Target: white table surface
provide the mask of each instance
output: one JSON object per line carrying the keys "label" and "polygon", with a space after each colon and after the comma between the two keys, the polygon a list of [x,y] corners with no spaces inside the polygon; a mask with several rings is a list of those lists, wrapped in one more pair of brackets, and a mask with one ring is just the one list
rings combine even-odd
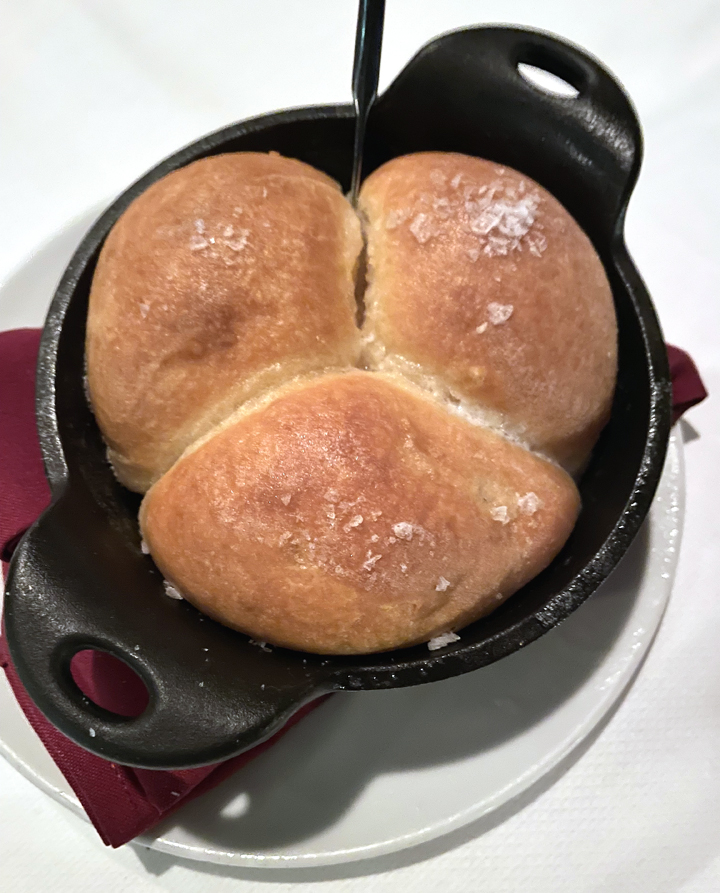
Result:
{"label": "white table surface", "polygon": [[[651,652],[628,696],[582,755],[554,783],[484,833],[473,827],[451,838],[371,863],[284,872],[201,867],[128,846],[114,852],[101,846],[94,832],[0,760],[0,891],[16,893],[104,891],[348,891],[472,891],[703,893],[720,890],[720,577],[719,414],[713,398],[691,412],[683,431],[686,443],[687,511],[678,575],[669,608]],[[247,116],[289,106],[348,100],[356,8],[354,0],[173,0],[0,0],[0,283],[40,242],[98,200],[118,192],[162,157],[201,134]],[[720,394],[720,176],[720,4],[711,0],[607,0],[603,3],[445,0],[388,0],[381,89],[425,41],[441,32],[472,23],[513,22],[552,30],[588,48],[614,71],[632,95],[645,129],[645,163],[628,215],[627,241],[657,305],[668,340],[692,351],[711,393]]]}

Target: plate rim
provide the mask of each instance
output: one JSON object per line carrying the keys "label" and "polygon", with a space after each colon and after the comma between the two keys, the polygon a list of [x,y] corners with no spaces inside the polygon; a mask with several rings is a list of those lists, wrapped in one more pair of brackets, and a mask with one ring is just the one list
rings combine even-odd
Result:
{"label": "plate rim", "polygon": [[[665,484],[679,505],[677,538],[669,568],[669,576],[653,618],[653,626],[623,668],[623,672],[598,700],[593,709],[543,758],[491,797],[421,830],[379,843],[318,853],[268,854],[231,852],[198,844],[192,846],[167,836],[172,831],[162,832],[157,837],[148,832],[134,839],[132,844],[185,860],[256,869],[309,868],[364,860],[415,847],[448,834],[496,812],[506,803],[524,793],[579,749],[632,684],[657,634],[668,602],[677,565],[684,515],[685,480],[683,442],[676,428],[671,434],[665,465],[653,506]],[[89,823],[79,800],[69,787],[62,789],[43,776],[6,743],[0,729],[0,752],[13,768],[50,797]],[[45,262],[60,238],[68,229],[94,220],[99,204],[94,203],[85,213],[76,215],[54,234],[29,253],[24,262],[16,265],[0,284],[0,319],[3,294],[16,275],[31,266]],[[6,678],[1,676],[0,685],[7,686]],[[0,580],[0,605],[4,587]]]}

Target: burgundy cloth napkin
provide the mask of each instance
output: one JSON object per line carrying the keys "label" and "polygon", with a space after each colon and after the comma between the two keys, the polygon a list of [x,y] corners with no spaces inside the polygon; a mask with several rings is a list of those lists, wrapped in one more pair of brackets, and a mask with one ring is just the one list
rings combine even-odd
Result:
{"label": "burgundy cloth napkin", "polygon": [[673,400],[673,423],[677,421],[686,411],[704,400],[708,395],[697,369],[690,355],[681,349],[671,345],[667,345],[668,354],[672,384]]}
{"label": "burgundy cloth napkin", "polygon": [[[105,844],[117,847],[148,829],[184,803],[218,784],[275,742],[296,722],[319,702],[303,707],[275,737],[239,756],[217,765],[182,771],[138,770],[118,765],[91,754],[66,738],[45,719],[23,688],[8,655],[4,636],[0,636],[0,662],[23,712],[78,797]],[[0,551],[4,570],[20,537],[49,503],[50,493],[44,474],[35,423],[34,404],[35,367],[40,335],[39,330],[29,329],[0,333]],[[136,676],[123,663],[110,656],[88,651],[76,656],[71,667],[80,688],[97,703],[114,712],[130,716],[141,713],[148,695]],[[689,355],[675,347],[668,347],[673,383],[674,420],[708,395]]]}
{"label": "burgundy cloth napkin", "polygon": [[[134,769],[111,763],[75,745],[46,720],[25,691],[10,660],[4,636],[0,634],[0,662],[22,710],[79,799],[104,842],[116,848],[150,828],[185,802],[211,789],[275,743],[295,723],[320,703],[320,699],[297,712],[281,731],[267,741],[238,756],[219,764],[189,770],[169,771]],[[45,478],[35,424],[34,403],[35,368],[41,331],[27,328],[0,334],[0,551],[4,570],[20,538],[50,501],[50,491]],[[78,654],[72,664],[73,675],[80,688],[99,705],[122,715],[139,715],[147,700],[147,691],[136,675],[121,661],[98,652],[88,651]]]}

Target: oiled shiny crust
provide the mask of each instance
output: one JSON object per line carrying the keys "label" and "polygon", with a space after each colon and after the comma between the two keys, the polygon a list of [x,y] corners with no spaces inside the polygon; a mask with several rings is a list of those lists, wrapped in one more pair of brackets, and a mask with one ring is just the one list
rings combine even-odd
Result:
{"label": "oiled shiny crust", "polygon": [[359,204],[367,222],[369,288],[366,294],[368,361],[372,368],[399,369],[414,377],[435,376],[448,394],[484,411],[486,420],[515,434],[532,448],[546,453],[573,473],[582,467],[608,418],[615,385],[617,358],[617,327],[611,291],[601,263],[586,235],[558,202],[538,184],[515,171],[484,160],[451,153],[422,153],[393,159],[371,175],[363,185]]}
{"label": "oiled shiny crust", "polygon": [[108,236],[97,266],[91,289],[86,346],[88,391],[95,414],[109,448],[109,457],[120,480],[131,489],[144,492],[194,440],[255,394],[307,371],[355,364],[359,350],[359,334],[355,323],[354,270],[363,242],[357,217],[333,180],[306,164],[274,154],[236,153],[202,159],[157,181],[130,205]]}
{"label": "oiled shiny crust", "polygon": [[421,642],[483,616],[545,567],[559,550],[575,523],[580,501],[573,481],[564,471],[491,432],[452,415],[413,385],[371,372],[353,371],[338,375],[325,375],[288,385],[257,406],[239,412],[199,446],[191,450],[146,494],[141,511],[141,531],[159,568],[200,610],[262,641],[313,652],[347,654],[381,651]]}

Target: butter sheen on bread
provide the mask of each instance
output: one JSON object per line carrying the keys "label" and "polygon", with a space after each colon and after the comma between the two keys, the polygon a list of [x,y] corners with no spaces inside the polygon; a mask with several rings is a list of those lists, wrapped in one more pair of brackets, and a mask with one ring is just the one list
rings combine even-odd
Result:
{"label": "butter sheen on bread", "polygon": [[117,476],[131,488],[147,492],[140,511],[141,532],[159,569],[190,603],[221,622],[270,644],[327,654],[371,653],[416,644],[464,626],[494,609],[550,563],[569,536],[581,506],[571,474],[583,466],[608,415],[616,374],[616,328],[611,292],[590,241],[556,200],[527,177],[487,161],[449,153],[424,153],[391,160],[366,180],[360,200],[369,256],[362,326],[356,324],[355,283],[362,240],[358,218],[331,179],[298,161],[253,152],[205,158],[158,181],[132,204],[107,238],[93,283],[88,321],[87,354],[89,394]]}

